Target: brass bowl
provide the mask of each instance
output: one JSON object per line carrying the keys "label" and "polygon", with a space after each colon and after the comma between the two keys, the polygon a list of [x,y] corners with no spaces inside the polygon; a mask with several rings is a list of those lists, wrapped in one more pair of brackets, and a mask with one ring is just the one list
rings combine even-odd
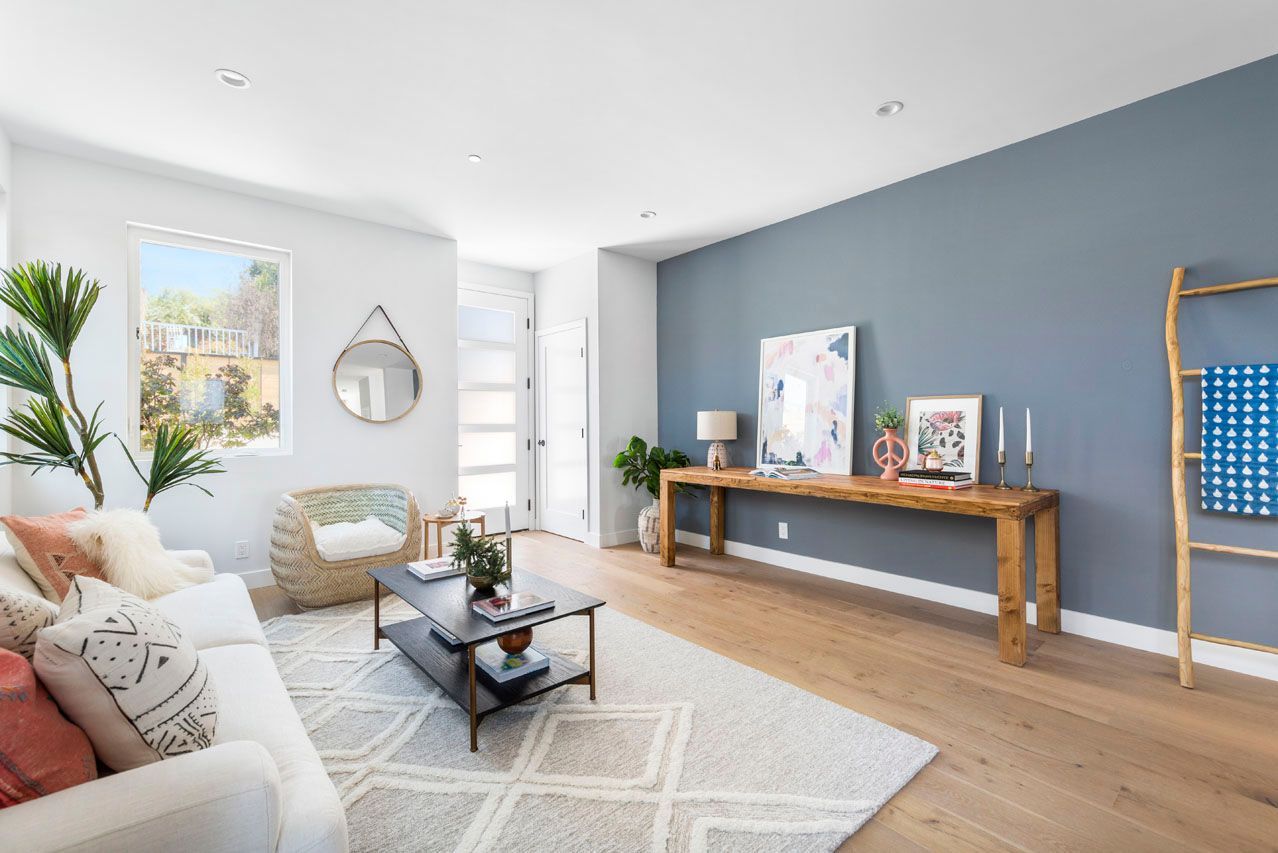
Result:
{"label": "brass bowl", "polygon": [[471,586],[477,590],[482,591],[493,591],[496,585],[495,581],[489,576],[478,576],[467,574],[467,578]]}

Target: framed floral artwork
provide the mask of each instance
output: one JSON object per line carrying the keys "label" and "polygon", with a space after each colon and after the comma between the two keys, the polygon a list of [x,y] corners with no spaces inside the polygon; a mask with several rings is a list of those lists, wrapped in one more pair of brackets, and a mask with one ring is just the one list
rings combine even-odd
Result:
{"label": "framed floral artwork", "polygon": [[943,459],[944,470],[969,472],[974,482],[979,482],[979,474],[982,395],[961,395],[957,396],[940,396],[908,397],[906,404],[906,441],[909,449],[907,467],[923,468],[925,459],[934,451]]}
{"label": "framed floral artwork", "polygon": [[760,467],[779,466],[807,466],[823,473],[851,474],[856,327],[846,326],[818,331],[762,339],[760,354],[759,411],[757,443],[757,463]]}

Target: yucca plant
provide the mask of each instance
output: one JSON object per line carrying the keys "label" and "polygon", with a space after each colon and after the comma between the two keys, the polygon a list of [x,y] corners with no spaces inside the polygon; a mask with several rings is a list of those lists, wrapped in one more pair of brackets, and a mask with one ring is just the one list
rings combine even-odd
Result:
{"label": "yucca plant", "polygon": [[[78,404],[71,364],[71,352],[103,288],[80,270],[34,261],[0,271],[0,298],[31,331],[6,327],[0,334],[0,383],[34,395],[21,407],[12,408],[0,424],[0,430],[32,448],[26,451],[0,451],[0,464],[18,464],[33,468],[33,474],[44,469],[66,468],[76,474],[93,496],[95,509],[101,509],[106,496],[95,452],[112,433],[103,428],[100,402],[88,418]],[[155,495],[188,482],[196,476],[223,471],[212,456],[195,449],[195,439],[184,428],[166,433],[163,447],[157,435],[156,450],[149,473],[143,474],[125,446],[129,461],[147,486],[146,509]],[[65,402],[55,379],[50,352],[61,362]]]}

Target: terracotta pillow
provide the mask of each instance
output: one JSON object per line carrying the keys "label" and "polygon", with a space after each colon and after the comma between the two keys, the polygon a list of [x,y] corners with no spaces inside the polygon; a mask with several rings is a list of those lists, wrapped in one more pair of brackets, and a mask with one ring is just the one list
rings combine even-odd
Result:
{"label": "terracotta pillow", "polygon": [[104,577],[100,567],[81,552],[67,532],[68,524],[87,518],[88,514],[82,507],[65,512],[43,516],[5,516],[0,518],[19,563],[33,579],[45,597],[60,602],[65,597],[72,577],[78,575],[97,578]]}
{"label": "terracotta pillow", "polygon": [[38,681],[30,663],[18,653],[0,649],[0,809],[96,779],[97,773],[93,750],[84,732],[66,720],[43,686]]}

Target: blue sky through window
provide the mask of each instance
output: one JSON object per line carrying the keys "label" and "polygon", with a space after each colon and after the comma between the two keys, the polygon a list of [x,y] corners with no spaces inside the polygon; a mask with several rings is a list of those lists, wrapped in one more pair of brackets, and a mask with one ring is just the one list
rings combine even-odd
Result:
{"label": "blue sky through window", "polygon": [[169,288],[186,290],[201,296],[208,296],[220,291],[234,290],[240,279],[240,273],[252,263],[252,258],[188,248],[144,242],[140,245],[140,269],[141,287],[149,295],[155,295]]}

